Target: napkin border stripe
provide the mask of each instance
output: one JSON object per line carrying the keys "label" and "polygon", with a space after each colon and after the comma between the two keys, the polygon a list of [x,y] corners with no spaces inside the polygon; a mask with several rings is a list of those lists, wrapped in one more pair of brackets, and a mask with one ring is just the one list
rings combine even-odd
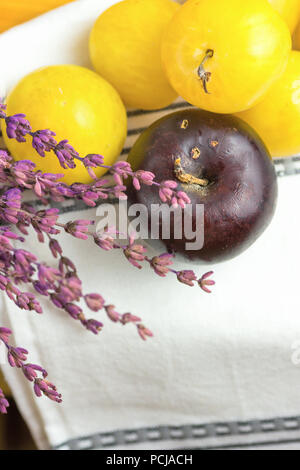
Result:
{"label": "napkin border stripe", "polygon": [[[55,450],[81,450],[106,449],[135,444],[155,442],[186,440],[189,439],[197,439],[205,441],[208,438],[219,438],[271,433],[280,432],[300,431],[300,414],[299,416],[258,420],[223,422],[177,426],[167,425],[161,426],[119,430],[112,432],[104,433],[100,433],[69,440],[52,448]],[[231,443],[231,447],[243,445],[243,443],[235,444]]]}
{"label": "napkin border stripe", "polygon": [[280,446],[290,444],[300,444],[300,439],[277,439],[279,440],[260,441],[256,441],[244,443],[240,443],[220,445],[214,446],[203,447],[199,448],[199,447],[191,449],[189,449],[193,451],[200,450],[219,450],[242,449],[246,449],[251,447],[255,447],[272,446]]}

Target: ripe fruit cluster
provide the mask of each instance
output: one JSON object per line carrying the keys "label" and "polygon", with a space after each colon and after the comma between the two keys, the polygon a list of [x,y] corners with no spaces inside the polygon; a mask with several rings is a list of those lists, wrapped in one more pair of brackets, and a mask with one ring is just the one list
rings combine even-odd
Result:
{"label": "ripe fruit cluster", "polygon": [[[172,103],[179,95],[193,105],[212,112],[231,114],[235,113],[253,127],[264,140],[272,156],[285,156],[297,154],[300,150],[300,52],[291,50],[291,35],[294,31],[300,15],[300,2],[296,0],[226,0],[156,0],[123,0],[115,4],[102,13],[93,26],[89,39],[90,57],[98,78],[89,71],[69,66],[52,67],[37,71],[22,80],[7,99],[8,111],[11,115],[21,109],[37,129],[49,127],[59,136],[68,136],[71,144],[83,154],[102,153],[106,164],[110,165],[116,160],[124,143],[126,135],[126,115],[121,99],[127,108],[160,109]],[[17,160],[30,156],[42,171],[62,172],[54,159],[38,160],[29,147],[6,140],[6,145]],[[78,163],[75,171],[64,170],[64,181],[70,184],[75,182],[88,183],[88,178],[82,165]],[[300,47],[300,27],[294,32],[294,48]]]}
{"label": "ripe fruit cluster", "polygon": [[291,51],[291,35],[294,31],[300,15],[300,3],[296,0],[227,0],[186,0],[181,7],[170,0],[126,0],[112,6],[99,17],[93,28],[90,39],[90,50],[92,62],[96,70],[116,87],[127,106],[145,109],[157,109],[171,103],[177,94],[199,108],[218,113],[237,113],[252,126],[265,141],[272,156],[286,156],[300,152],[300,105],[297,98],[300,88],[300,53]]}

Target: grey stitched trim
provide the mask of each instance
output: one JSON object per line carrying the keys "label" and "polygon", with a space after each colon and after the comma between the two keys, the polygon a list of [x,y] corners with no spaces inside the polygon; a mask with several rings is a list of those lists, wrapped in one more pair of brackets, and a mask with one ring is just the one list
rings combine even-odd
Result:
{"label": "grey stitched trim", "polygon": [[260,448],[265,446],[272,447],[278,446],[276,447],[284,446],[290,444],[300,444],[300,439],[275,439],[277,440],[257,441],[249,442],[245,443],[237,442],[239,443],[221,445],[213,446],[197,447],[190,449],[179,449],[182,450],[196,451],[199,450],[215,450],[246,449],[250,447]]}
{"label": "grey stitched trim", "polygon": [[127,111],[127,114],[128,118],[144,115],[159,113],[166,111],[172,111],[180,109],[192,107],[192,105],[186,102],[182,101],[181,102],[177,102],[165,108],[157,110],[137,110]]}
{"label": "grey stitched trim", "polygon": [[252,435],[260,433],[269,433],[281,431],[291,431],[300,430],[300,415],[295,417],[277,418],[272,419],[218,423],[200,424],[201,425],[164,426],[134,429],[128,429],[107,433],[101,433],[72,439],[53,448],[57,450],[86,450],[112,448],[140,443],[171,440],[204,439],[211,437],[237,436],[246,435]]}
{"label": "grey stitched trim", "polygon": [[277,176],[288,176],[293,175],[300,174],[300,156],[295,156],[293,157],[277,158],[273,160],[274,163]]}

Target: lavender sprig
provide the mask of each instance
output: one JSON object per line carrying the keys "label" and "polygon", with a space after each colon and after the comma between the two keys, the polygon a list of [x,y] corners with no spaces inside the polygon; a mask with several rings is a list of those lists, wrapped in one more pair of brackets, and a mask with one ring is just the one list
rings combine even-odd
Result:
{"label": "lavender sprig", "polygon": [[0,150],[0,182],[5,190],[12,188],[18,188],[24,190],[30,189],[34,191],[36,195],[44,204],[48,203],[48,198],[58,202],[62,202],[67,198],[71,198],[84,201],[86,205],[94,207],[99,200],[105,200],[110,197],[114,198],[123,199],[127,197],[125,193],[126,187],[122,185],[110,184],[108,180],[103,178],[96,181],[90,184],[75,183],[69,186],[59,180],[63,177],[63,174],[42,173],[41,171],[36,171],[36,165],[29,160],[24,160],[15,162],[6,150]]}
{"label": "lavender sprig", "polygon": [[93,234],[92,235],[97,246],[107,251],[115,249],[121,249],[129,262],[135,267],[139,269],[143,269],[141,263],[145,262],[149,264],[156,274],[161,277],[166,277],[169,272],[176,275],[178,281],[184,284],[192,287],[195,285],[193,281],[196,281],[201,289],[207,293],[211,292],[207,287],[215,284],[214,280],[206,279],[213,274],[213,270],[204,274],[201,278],[197,278],[196,274],[191,270],[187,270],[177,271],[171,268],[175,254],[164,253],[150,258],[147,255],[147,249],[142,245],[136,243],[134,235],[131,236],[127,245],[119,245],[109,232],[101,235]]}
{"label": "lavender sprig", "polygon": [[[43,216],[38,212],[38,216],[34,213],[25,213],[26,217],[32,216],[33,225],[38,234],[39,241],[44,241],[44,231],[49,238],[49,247],[53,256],[59,259],[58,267],[54,268],[39,262],[36,256],[26,250],[14,248],[11,243],[11,239],[24,242],[23,237],[18,237],[5,227],[1,227],[0,232],[0,288],[21,310],[34,311],[41,314],[44,310],[32,292],[21,292],[17,284],[30,284],[38,294],[48,298],[55,306],[65,311],[69,316],[78,321],[88,330],[97,335],[103,329],[103,323],[93,318],[87,319],[82,309],[77,303],[83,298],[88,308],[95,312],[99,311],[107,307],[102,296],[96,293],[84,295],[82,291],[82,283],[78,276],[76,268],[73,262],[63,255],[62,249],[58,241],[50,236],[53,231],[53,226],[56,221],[56,213],[51,215],[46,211],[42,211]],[[73,229],[75,237],[84,238],[88,221],[78,221],[78,224],[74,222],[65,225],[65,230],[71,233]],[[132,320],[124,322],[124,315],[119,314],[121,324],[130,323],[137,323],[142,320],[130,314],[124,314]],[[24,211],[20,213],[24,216]]]}
{"label": "lavender sprig", "polygon": [[[19,347],[14,347],[8,343],[12,332],[9,328],[0,327],[0,340],[5,346],[7,350],[7,356],[10,367],[21,369],[26,379],[33,383],[34,392],[38,398],[43,395],[51,400],[61,404],[62,400],[62,395],[58,393],[56,387],[52,383],[47,380],[48,374],[46,370],[39,365],[27,363],[27,357],[29,353],[26,349]],[[4,395],[2,390],[0,388],[0,413],[6,414],[9,404]],[[41,376],[38,376],[39,372]]]}
{"label": "lavender sprig", "polygon": [[[16,139],[20,144],[26,142],[25,136],[31,133],[31,128],[30,124],[26,118],[25,114],[17,114],[13,116],[6,116],[5,119],[7,136],[11,139]],[[3,112],[3,107],[2,110]]]}
{"label": "lavender sprig", "polygon": [[[121,249],[127,260],[136,268],[141,269],[141,262],[147,262],[158,276],[164,277],[169,273],[175,274],[178,281],[192,287],[195,281],[197,281],[202,290],[208,293],[210,291],[207,287],[215,282],[206,278],[214,273],[210,272],[198,279],[193,271],[189,270],[177,271],[169,267],[173,265],[174,255],[166,253],[150,258],[146,255],[147,250],[145,247],[135,242],[135,237],[131,236],[128,244],[124,245],[118,244],[112,234],[106,232],[101,235],[90,231],[89,228],[94,225],[94,221],[88,220],[81,220],[73,221],[63,224],[58,222],[58,209],[50,209],[42,211],[37,211],[28,205],[19,203],[21,195],[20,191],[16,189],[10,189],[4,195],[2,204],[0,199],[0,217],[2,212],[2,218],[9,221],[13,218],[17,226],[25,236],[27,233],[26,227],[32,226],[37,233],[40,242],[44,242],[44,233],[48,234],[58,234],[60,227],[67,233],[76,238],[87,240],[90,236],[98,246],[106,251],[110,251],[114,249]],[[13,200],[13,208],[10,201]],[[13,190],[13,198],[11,193]]]}
{"label": "lavender sprig", "polygon": [[[0,119],[4,119],[6,126],[6,131],[8,138],[17,140],[19,142],[26,142],[25,136],[30,136],[32,139],[32,145],[41,157],[45,157],[45,154],[52,151],[56,156],[62,168],[66,169],[68,168],[72,169],[76,167],[76,160],[82,162],[92,178],[97,179],[94,170],[97,167],[106,169],[113,174],[116,185],[115,196],[119,198],[126,198],[124,180],[131,176],[135,190],[140,190],[141,184],[158,187],[160,199],[164,202],[168,202],[175,207],[179,206],[184,208],[186,203],[190,203],[190,198],[182,191],[177,191],[178,184],[174,181],[164,181],[159,183],[154,180],[155,176],[152,172],[140,170],[134,172],[128,162],[118,162],[111,166],[104,165],[102,156],[95,154],[88,155],[82,158],[74,148],[69,144],[68,140],[64,140],[57,142],[54,137],[56,134],[52,131],[48,129],[44,130],[32,131],[30,124],[24,114],[18,114],[11,116],[7,116],[6,112],[6,106],[1,103],[1,110]],[[92,202],[93,198],[88,200]]]}

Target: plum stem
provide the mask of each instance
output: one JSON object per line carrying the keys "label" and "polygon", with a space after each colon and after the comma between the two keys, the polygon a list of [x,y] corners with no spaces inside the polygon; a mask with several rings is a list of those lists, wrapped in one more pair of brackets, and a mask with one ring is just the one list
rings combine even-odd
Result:
{"label": "plum stem", "polygon": [[209,182],[207,179],[199,178],[185,172],[183,168],[182,169],[181,161],[180,157],[176,159],[174,163],[174,169],[175,175],[178,180],[183,183],[188,184],[198,185],[204,187],[208,186]]}
{"label": "plum stem", "polygon": [[208,59],[213,57],[214,53],[215,52],[211,49],[207,49],[204,57],[197,71],[198,76],[202,82],[203,88],[206,94],[210,94],[209,93],[207,89],[207,84],[210,79],[211,75],[211,72],[207,72],[204,68],[204,65]]}

